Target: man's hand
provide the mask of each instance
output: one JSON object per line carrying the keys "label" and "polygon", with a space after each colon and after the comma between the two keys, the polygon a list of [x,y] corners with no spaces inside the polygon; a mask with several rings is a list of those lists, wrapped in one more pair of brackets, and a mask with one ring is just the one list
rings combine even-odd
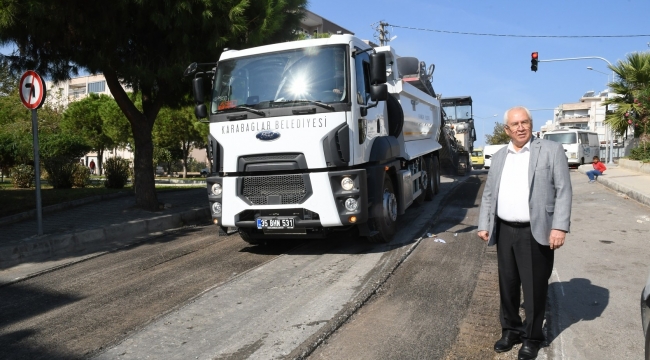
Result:
{"label": "man's hand", "polygon": [[564,243],[565,238],[566,234],[563,230],[552,229],[549,237],[550,249],[552,250],[560,248]]}
{"label": "man's hand", "polygon": [[489,235],[488,231],[482,230],[483,231],[478,231],[478,235],[482,240],[487,241],[489,240]]}

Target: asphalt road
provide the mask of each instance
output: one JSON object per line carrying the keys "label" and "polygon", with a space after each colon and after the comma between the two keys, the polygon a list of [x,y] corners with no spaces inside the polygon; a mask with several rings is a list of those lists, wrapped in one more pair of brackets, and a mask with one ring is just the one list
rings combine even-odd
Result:
{"label": "asphalt road", "polygon": [[[13,283],[0,286],[0,359],[146,358],[278,358],[309,352],[323,338],[358,309],[418,244],[417,239],[430,224],[431,217],[439,207],[443,198],[441,194],[433,201],[409,210],[400,220],[398,235],[391,244],[371,244],[337,236],[325,241],[290,243],[281,248],[249,247],[237,235],[217,238],[213,226],[186,228],[115,251],[104,253]],[[450,197],[450,190],[459,183],[456,179],[444,179],[442,193]],[[20,271],[25,273],[30,271],[24,267]]]}
{"label": "asphalt road", "polygon": [[200,227],[188,229],[85,261],[0,288],[0,359],[74,359],[83,358],[137,331],[156,318],[203,292],[207,288],[222,284],[238,274],[275,258],[285,249],[280,248],[273,252],[245,247],[237,236],[216,238],[213,227]]}
{"label": "asphalt road", "polygon": [[[485,350],[491,348],[496,323],[495,308],[486,301],[495,299],[496,269],[494,262],[490,264],[492,272],[486,270],[487,277],[481,277],[479,273],[483,267],[484,257],[495,257],[485,253],[486,245],[476,237],[476,228],[482,176],[470,176],[444,204],[435,218],[431,231],[437,237],[424,239],[409,257],[366,305],[309,357],[309,359],[442,359],[448,356],[452,358],[492,358],[494,352]],[[455,344],[461,328],[472,333],[472,342],[469,346],[465,343]],[[468,313],[470,303],[480,307],[482,313]],[[472,298],[480,278],[481,286],[476,299]],[[474,332],[477,322],[485,322],[480,331]],[[445,243],[435,242],[435,238],[442,239]]]}

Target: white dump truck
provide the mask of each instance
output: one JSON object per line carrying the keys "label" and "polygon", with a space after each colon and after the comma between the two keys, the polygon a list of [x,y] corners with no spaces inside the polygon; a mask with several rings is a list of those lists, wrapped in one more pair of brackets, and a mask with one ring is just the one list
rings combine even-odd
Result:
{"label": "white dump truck", "polygon": [[[391,46],[375,47],[351,35],[334,35],[329,38],[287,42],[241,50],[225,50],[217,63],[189,65],[186,76],[192,75],[197,117],[208,119],[210,130],[209,142],[212,164],[207,180],[208,198],[214,224],[227,228],[237,228],[243,239],[252,244],[262,244],[274,239],[323,237],[333,232],[352,230],[374,242],[389,242],[394,234],[398,217],[410,206],[433,198],[440,186],[439,138],[442,128],[441,106],[430,81],[434,68],[412,57],[400,57]],[[203,82],[205,77],[212,80],[211,94],[207,97]]]}

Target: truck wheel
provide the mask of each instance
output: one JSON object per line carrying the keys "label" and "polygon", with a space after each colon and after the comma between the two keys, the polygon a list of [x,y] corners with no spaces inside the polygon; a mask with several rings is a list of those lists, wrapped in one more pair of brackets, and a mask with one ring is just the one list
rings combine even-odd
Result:
{"label": "truck wheel", "polygon": [[428,157],[424,157],[425,170],[427,175],[426,187],[424,193],[424,200],[429,201],[433,200],[434,197],[438,190],[439,175],[439,171],[435,167],[434,160],[437,160],[437,158],[433,158],[426,156]]}
{"label": "truck wheel", "polygon": [[252,232],[250,229],[242,228],[238,228],[238,232],[241,238],[246,242],[252,245],[261,245],[265,243],[265,241],[260,239],[254,239],[252,236]]}
{"label": "truck wheel", "polygon": [[390,242],[396,230],[397,208],[397,199],[394,191],[392,182],[388,174],[385,174],[381,201],[373,205],[372,217],[370,221],[372,225],[372,232],[376,233],[369,238],[370,242],[386,243]]}
{"label": "truck wheel", "polygon": [[[434,195],[439,193],[440,189],[440,173],[441,175],[439,159],[437,156],[433,156],[435,157],[432,157],[432,162],[433,168],[432,166],[433,189],[433,193]],[[433,194],[431,197],[433,198]]]}

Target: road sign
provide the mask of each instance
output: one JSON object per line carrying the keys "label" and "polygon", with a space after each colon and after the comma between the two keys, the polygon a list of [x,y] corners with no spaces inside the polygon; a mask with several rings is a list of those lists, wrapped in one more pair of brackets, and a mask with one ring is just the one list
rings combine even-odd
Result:
{"label": "road sign", "polygon": [[27,70],[21,77],[19,85],[19,89],[20,98],[25,107],[34,110],[40,108],[44,102],[46,93],[45,83],[41,77],[35,72],[31,70]]}

